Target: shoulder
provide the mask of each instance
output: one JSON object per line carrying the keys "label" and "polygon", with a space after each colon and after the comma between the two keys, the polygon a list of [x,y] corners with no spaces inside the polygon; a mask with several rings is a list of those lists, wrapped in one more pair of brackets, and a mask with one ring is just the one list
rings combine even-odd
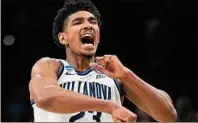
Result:
{"label": "shoulder", "polygon": [[60,60],[55,58],[45,57],[44,57],[40,58],[40,59],[36,61],[36,63],[45,64],[59,64],[60,62]]}
{"label": "shoulder", "polygon": [[58,59],[47,57],[43,57],[41,58],[35,62],[35,63],[32,68],[32,72],[31,76],[34,76],[37,72],[37,74],[40,73],[56,73],[58,72],[61,65],[61,61]]}

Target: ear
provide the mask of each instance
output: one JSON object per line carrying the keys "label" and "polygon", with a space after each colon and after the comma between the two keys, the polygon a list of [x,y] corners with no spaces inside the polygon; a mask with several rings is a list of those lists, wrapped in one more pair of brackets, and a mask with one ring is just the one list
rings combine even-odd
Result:
{"label": "ear", "polygon": [[60,32],[58,35],[59,42],[64,45],[67,45],[68,44],[68,40],[66,34],[64,32]]}

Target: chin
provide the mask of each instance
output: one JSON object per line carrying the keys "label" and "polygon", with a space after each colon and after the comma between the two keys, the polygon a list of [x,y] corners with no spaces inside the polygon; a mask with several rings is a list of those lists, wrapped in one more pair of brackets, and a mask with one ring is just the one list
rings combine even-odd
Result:
{"label": "chin", "polygon": [[95,56],[93,55],[84,55],[84,57],[88,59],[91,59]]}
{"label": "chin", "polygon": [[93,58],[91,57],[95,56],[95,53],[83,53],[82,55],[88,58]]}

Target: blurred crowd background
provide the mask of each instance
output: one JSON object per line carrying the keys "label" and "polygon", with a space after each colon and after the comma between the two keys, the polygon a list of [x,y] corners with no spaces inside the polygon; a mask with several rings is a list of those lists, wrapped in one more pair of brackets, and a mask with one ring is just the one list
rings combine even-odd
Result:
{"label": "blurred crowd background", "polygon": [[[178,113],[178,117],[177,121],[198,121],[198,101],[197,70],[198,62],[197,58],[198,46],[198,3],[194,0],[119,0],[92,0],[96,5],[100,11],[103,24],[101,30],[101,41],[96,55],[112,54],[116,54],[125,66],[132,70],[144,80],[150,84],[167,92],[171,97]],[[1,86],[1,117],[2,121],[33,121],[33,111],[29,101],[28,83],[30,79],[30,73],[32,65],[39,59],[46,56],[65,59],[65,53],[64,49],[60,49],[53,43],[52,36],[52,21],[58,10],[62,5],[65,0],[1,0],[1,30],[2,68],[1,75],[2,79]],[[125,99],[123,105],[132,111],[138,114],[138,121],[154,121],[151,117],[136,108],[129,100]]]}

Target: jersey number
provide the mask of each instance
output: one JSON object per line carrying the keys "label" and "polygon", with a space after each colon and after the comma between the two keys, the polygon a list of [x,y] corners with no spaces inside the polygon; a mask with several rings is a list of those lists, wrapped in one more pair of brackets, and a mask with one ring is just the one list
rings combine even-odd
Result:
{"label": "jersey number", "polygon": [[[75,122],[75,121],[80,119],[84,117],[85,113],[86,112],[81,112],[73,116],[69,119],[69,122]],[[102,122],[100,120],[102,113],[101,112],[97,112],[97,114],[95,115],[93,115],[93,120],[96,120],[96,122]],[[93,113],[93,111],[88,111],[89,113]]]}

